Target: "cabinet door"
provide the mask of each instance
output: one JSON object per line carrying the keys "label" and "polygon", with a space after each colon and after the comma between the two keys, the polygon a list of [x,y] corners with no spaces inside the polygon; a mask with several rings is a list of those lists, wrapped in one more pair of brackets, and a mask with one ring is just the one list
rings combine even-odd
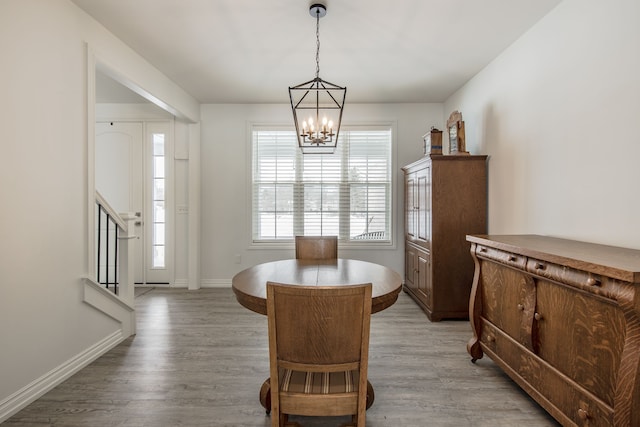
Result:
{"label": "cabinet door", "polygon": [[416,181],[417,199],[417,239],[421,241],[428,242],[431,240],[430,235],[431,208],[431,192],[430,173],[431,169],[428,165],[426,168],[417,171]]}
{"label": "cabinet door", "polygon": [[430,276],[431,274],[430,257],[428,253],[421,251],[416,251],[417,269],[418,269],[417,278],[417,291],[429,309],[433,308],[432,299],[432,293]]}
{"label": "cabinet door", "polygon": [[481,261],[480,289],[482,301],[482,316],[513,338],[528,348],[532,348],[531,337],[531,328],[535,306],[535,288],[531,279],[524,273],[490,261]]}
{"label": "cabinet door", "polygon": [[417,270],[416,259],[416,252],[414,248],[406,244],[405,249],[405,285],[409,288],[413,290],[417,290],[416,281]]}
{"label": "cabinet door", "polygon": [[536,353],[543,359],[611,406],[614,404],[616,378],[620,364],[620,356],[624,347],[625,325],[624,313],[611,301],[543,280],[537,280],[537,302],[534,328]]}
{"label": "cabinet door", "polygon": [[417,190],[416,173],[413,172],[406,175],[405,186],[405,230],[407,239],[412,240],[416,238],[416,227],[417,229],[416,218],[417,211],[416,196]]}

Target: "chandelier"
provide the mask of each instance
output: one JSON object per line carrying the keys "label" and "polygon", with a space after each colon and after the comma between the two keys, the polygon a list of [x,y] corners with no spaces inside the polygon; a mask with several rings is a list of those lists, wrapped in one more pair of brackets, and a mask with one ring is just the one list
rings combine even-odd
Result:
{"label": "chandelier", "polygon": [[320,41],[319,36],[319,20],[326,15],[326,7],[322,4],[313,4],[310,8],[309,12],[311,16],[316,18],[316,74],[314,79],[289,88],[289,93],[299,147],[303,154],[320,154],[333,153],[337,145],[347,87],[341,87],[323,80],[319,76],[320,67],[319,62]]}

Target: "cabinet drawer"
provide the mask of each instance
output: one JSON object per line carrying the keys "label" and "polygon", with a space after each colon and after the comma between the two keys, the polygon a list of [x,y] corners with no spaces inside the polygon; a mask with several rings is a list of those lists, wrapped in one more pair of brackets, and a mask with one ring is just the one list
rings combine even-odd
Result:
{"label": "cabinet drawer", "polygon": [[618,281],[592,273],[581,270],[577,270],[566,266],[551,263],[533,258],[529,258],[526,265],[526,270],[530,273],[563,284],[577,288],[590,293],[614,300],[619,297]]}
{"label": "cabinet drawer", "polygon": [[492,359],[520,386],[524,389],[542,406],[559,420],[563,425],[574,425],[587,427],[605,427],[613,425],[613,409],[605,403],[581,387],[576,383],[515,341],[486,319],[482,319],[482,329],[480,340],[483,350]]}
{"label": "cabinet drawer", "polygon": [[475,252],[478,257],[494,261],[520,269],[524,270],[527,262],[527,257],[522,255],[508,252],[478,244],[476,247]]}

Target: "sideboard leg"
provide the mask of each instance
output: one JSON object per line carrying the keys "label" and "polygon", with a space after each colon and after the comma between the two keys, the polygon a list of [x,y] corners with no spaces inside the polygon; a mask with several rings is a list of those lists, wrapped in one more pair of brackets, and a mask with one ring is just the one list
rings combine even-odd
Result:
{"label": "sideboard leg", "polygon": [[467,350],[472,358],[472,364],[483,357],[483,352],[480,345],[481,327],[480,317],[482,304],[481,297],[481,293],[479,289],[480,275],[480,264],[476,255],[477,243],[472,243],[470,251],[475,265],[473,280],[469,303],[469,317],[473,333],[473,337],[467,342]]}

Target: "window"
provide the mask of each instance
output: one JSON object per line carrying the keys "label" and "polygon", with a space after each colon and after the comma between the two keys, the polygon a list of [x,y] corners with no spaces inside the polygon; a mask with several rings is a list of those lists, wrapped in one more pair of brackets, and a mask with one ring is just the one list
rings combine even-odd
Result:
{"label": "window", "polygon": [[152,140],[153,168],[152,166],[153,180],[152,203],[153,204],[152,215],[153,226],[152,231],[152,268],[165,268],[165,233],[166,229],[165,214],[165,135],[162,133],[152,133]]}
{"label": "window", "polygon": [[335,154],[300,154],[294,131],[261,127],[254,127],[252,134],[252,182],[253,186],[252,209],[253,242],[276,242],[293,240],[295,235],[337,235],[341,241],[390,243],[391,239],[391,200],[392,136],[390,127],[369,127],[343,128],[340,133],[340,139]]}

